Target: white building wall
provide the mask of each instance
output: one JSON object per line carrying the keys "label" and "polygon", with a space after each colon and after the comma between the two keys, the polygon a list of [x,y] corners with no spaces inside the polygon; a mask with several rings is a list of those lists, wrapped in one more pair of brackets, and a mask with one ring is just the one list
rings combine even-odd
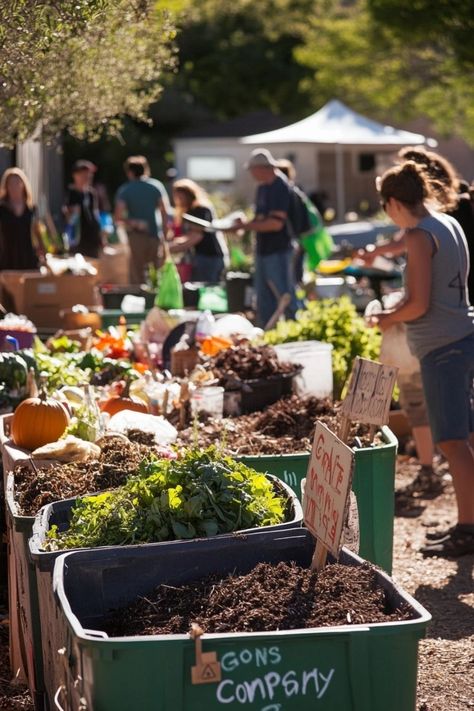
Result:
{"label": "white building wall", "polygon": [[[251,176],[243,167],[254,147],[240,143],[239,139],[225,139],[178,139],[174,141],[175,157],[175,166],[179,177],[187,177],[187,163],[189,158],[200,156],[220,156],[231,157],[235,160],[236,178],[232,183],[218,184],[207,184],[208,189],[232,193],[237,201],[251,204],[254,199],[256,186]],[[314,146],[289,144],[282,144],[277,146],[261,146],[268,148],[276,159],[283,158],[289,158],[294,161],[297,172],[297,181],[309,192],[317,187],[317,151]]]}
{"label": "white building wall", "polygon": [[[235,158],[236,176],[235,181],[220,184],[216,183],[206,183],[205,187],[211,192],[221,191],[231,195],[236,202],[243,205],[252,205],[254,201],[256,185],[251,176],[243,167],[251,152],[257,146],[242,144],[238,138],[196,139],[176,139],[174,143],[176,166],[179,177],[187,177],[187,160],[194,156],[223,156]],[[261,144],[270,150],[275,159],[288,158],[294,162],[297,174],[297,183],[302,186],[307,193],[317,190],[324,190],[328,196],[328,205],[336,208],[338,204],[337,195],[337,179],[335,145],[291,144]],[[360,153],[376,153],[378,165],[386,154],[387,165],[392,163],[394,149],[387,146],[344,146],[342,152],[344,200],[339,207],[340,219],[344,219],[344,211],[358,211],[362,202],[368,202],[372,210],[377,209],[378,199],[375,187],[375,179],[378,169],[364,173],[358,172],[358,157]]]}

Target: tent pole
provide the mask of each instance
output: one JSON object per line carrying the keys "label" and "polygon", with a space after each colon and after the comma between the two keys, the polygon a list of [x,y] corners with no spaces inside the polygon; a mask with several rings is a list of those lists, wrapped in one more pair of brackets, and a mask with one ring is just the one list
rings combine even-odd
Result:
{"label": "tent pole", "polygon": [[337,204],[337,217],[338,221],[343,222],[345,218],[345,201],[344,166],[344,155],[342,146],[340,144],[336,144],[335,149],[336,171],[336,182]]}

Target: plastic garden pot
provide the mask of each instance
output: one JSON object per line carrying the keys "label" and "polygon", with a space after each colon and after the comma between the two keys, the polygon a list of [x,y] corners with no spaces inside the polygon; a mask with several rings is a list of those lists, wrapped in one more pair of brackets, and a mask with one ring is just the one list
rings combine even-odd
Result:
{"label": "plastic garden pot", "polygon": [[240,390],[229,390],[225,392],[224,401],[224,415],[229,416],[236,416],[262,410],[283,397],[291,395],[293,390],[293,382],[296,376],[301,372],[301,367],[290,374],[282,374],[270,376],[266,378],[247,380],[243,380]]}
{"label": "plastic garden pot", "polygon": [[[259,562],[295,561],[300,565],[309,566],[314,548],[314,541],[308,532],[303,529],[284,533],[271,532],[215,539],[207,551],[197,542],[142,548],[136,551],[121,549],[71,553],[57,558],[54,574],[54,590],[59,603],[57,621],[63,646],[62,659],[58,659],[59,684],[55,694],[59,707],[77,711],[83,708],[100,711],[217,711],[221,709],[283,711],[415,711],[418,643],[423,636],[431,615],[412,598],[403,592],[381,571],[376,572],[378,583],[385,589],[390,605],[408,605],[413,617],[409,621],[256,633],[210,634],[203,638],[203,653],[215,652],[223,673],[220,682],[192,685],[191,668],[195,663],[195,644],[187,635],[134,636],[110,638],[102,631],[104,619],[111,610],[129,604],[162,583],[177,586],[197,580],[210,574],[247,573]],[[364,561],[344,550],[339,561],[346,565],[358,566]]]}

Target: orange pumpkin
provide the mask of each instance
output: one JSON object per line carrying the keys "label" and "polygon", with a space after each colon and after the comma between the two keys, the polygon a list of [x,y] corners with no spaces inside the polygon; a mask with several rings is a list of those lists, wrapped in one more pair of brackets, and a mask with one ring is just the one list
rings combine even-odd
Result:
{"label": "orange pumpkin", "polygon": [[126,385],[121,395],[113,396],[101,404],[101,410],[112,416],[121,411],[126,410],[130,410],[143,413],[148,413],[148,407],[142,400],[130,396],[129,392],[130,388],[130,379],[126,384]]}
{"label": "orange pumpkin", "polygon": [[43,389],[39,396],[26,399],[17,407],[13,416],[11,431],[13,442],[20,447],[32,451],[46,444],[57,441],[64,433],[69,423],[69,416],[63,405],[58,401],[48,397]]}

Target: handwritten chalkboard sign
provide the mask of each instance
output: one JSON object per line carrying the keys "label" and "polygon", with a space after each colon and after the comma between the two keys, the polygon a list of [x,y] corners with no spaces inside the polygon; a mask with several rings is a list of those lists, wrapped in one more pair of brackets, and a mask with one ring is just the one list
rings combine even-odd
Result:
{"label": "handwritten chalkboard sign", "polygon": [[382,425],[388,423],[391,400],[398,369],[392,366],[385,366],[377,362],[357,357],[354,363],[347,394],[342,404],[342,414],[349,420],[375,425]]}
{"label": "handwritten chalkboard sign", "polygon": [[306,479],[304,502],[304,521],[306,526],[316,538],[320,545],[337,557],[340,551],[342,534],[351,486],[354,458],[353,451],[325,426],[321,422],[317,422],[310,461]]}

